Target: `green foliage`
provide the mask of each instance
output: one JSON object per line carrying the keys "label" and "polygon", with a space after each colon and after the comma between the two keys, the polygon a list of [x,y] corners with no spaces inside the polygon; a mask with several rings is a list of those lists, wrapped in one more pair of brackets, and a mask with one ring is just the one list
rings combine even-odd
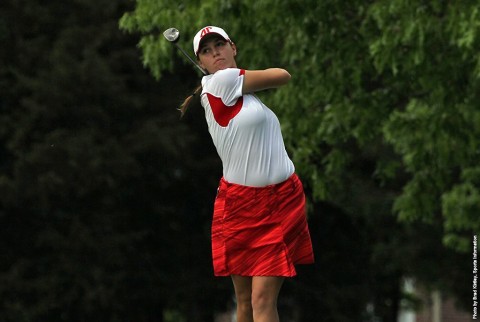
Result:
{"label": "green foliage", "polygon": [[[478,221],[478,214],[480,214],[480,167],[472,167],[474,168],[463,169],[461,175],[462,183],[456,185],[447,193],[442,196],[442,208],[445,218],[445,226],[448,233],[444,238],[446,243],[453,246],[459,250],[471,249],[471,236],[467,233],[472,230],[476,232],[480,232],[480,225]],[[450,232],[464,232],[463,235]]]}
{"label": "green foliage", "polygon": [[478,71],[479,65],[478,54],[480,23],[478,12],[478,3],[435,3],[414,5],[407,1],[396,1],[387,3],[378,2],[371,10],[382,36],[370,47],[378,70],[389,68],[396,78],[405,79],[401,86],[409,96],[404,105],[392,113],[383,127],[385,138],[402,158],[405,170],[413,175],[403,188],[403,192],[396,201],[395,208],[401,219],[431,221],[441,216],[446,234],[444,242],[460,251],[469,251],[469,243],[457,243],[458,239],[471,238],[471,233],[480,231],[478,213],[465,217],[465,199],[460,192],[466,193],[466,187],[476,190],[479,182],[470,182],[462,173],[472,167],[476,167],[480,160],[479,141],[479,98],[478,94],[479,76]]}
{"label": "green foliage", "polygon": [[[297,301],[305,317],[355,321],[367,303],[374,302],[381,321],[393,321],[400,295],[397,284],[401,275],[410,275],[465,299],[465,272],[471,263],[460,252],[470,251],[472,233],[480,232],[480,196],[479,25],[480,2],[410,1],[273,1],[269,0],[175,1],[21,1],[5,0],[0,7],[0,91],[0,297],[0,314],[5,321],[167,320],[212,321],[212,315],[230,296],[230,284],[212,280],[208,234],[211,208],[220,165],[205,128],[201,109],[193,108],[181,123],[175,109],[183,96],[198,83],[198,72],[160,35],[166,28],[177,27],[181,32],[180,46],[190,52],[192,35],[207,23],[224,27],[239,47],[239,66],[252,69],[278,66],[287,68],[294,77],[288,86],[259,95],[280,116],[283,134],[309,197],[314,195],[310,221],[320,267],[291,283],[301,291]],[[157,82],[138,65],[140,55]],[[348,313],[343,309],[353,301],[356,306]],[[392,212],[404,222],[395,222]]]}
{"label": "green foliage", "polygon": [[[328,202],[350,216],[352,222],[360,221],[371,253],[367,261],[376,282],[375,295],[398,304],[400,294],[395,286],[400,275],[411,275],[431,286],[451,292],[464,299],[469,297],[455,285],[464,285],[464,254],[470,252],[471,235],[480,231],[478,165],[480,161],[480,98],[479,94],[480,58],[480,1],[447,2],[438,0],[428,2],[415,0],[345,1],[332,0],[318,1],[182,1],[178,2],[137,0],[135,10],[125,14],[119,23],[122,29],[142,32],[141,46],[144,63],[157,78],[171,66],[172,57],[180,57],[158,34],[168,27],[177,27],[183,35],[179,45],[191,52],[191,40],[196,31],[206,25],[218,25],[225,28],[236,44],[239,51],[237,62],[242,68],[259,69],[275,66],[284,67],[293,75],[289,86],[260,95],[280,118],[287,147],[308,191],[318,201]],[[386,301],[374,301],[383,321],[396,320],[395,307],[385,305]],[[392,223],[389,219],[393,213],[401,222]]]}
{"label": "green foliage", "polygon": [[[186,123],[178,122],[178,111],[170,108],[181,94],[176,87],[184,83],[180,76],[169,78],[169,88],[156,81],[142,68],[135,45],[139,38],[123,34],[118,28],[118,18],[129,8],[128,1],[75,1],[67,3],[60,1],[7,1],[0,5],[0,39],[7,44],[0,48],[0,220],[0,298],[1,321],[162,321],[164,310],[179,310],[197,303],[198,294],[209,294],[214,286],[208,279],[197,282],[197,276],[210,274],[209,247],[204,218],[210,214],[203,201],[210,206],[215,182],[209,194],[198,187],[200,181],[205,186],[213,185],[201,175],[210,172],[208,162],[198,161],[196,146],[204,147],[201,137],[195,137]],[[190,274],[184,273],[190,259],[199,266]],[[210,318],[215,307],[211,305],[201,313]],[[184,195],[186,185],[198,192]],[[195,181],[192,172],[199,172]]]}
{"label": "green foliage", "polygon": [[[370,178],[361,178],[377,186],[379,181],[387,195],[398,194],[393,209],[403,221],[431,221],[442,217],[446,232],[453,236],[478,227],[480,220],[478,216],[463,217],[462,231],[452,222],[463,213],[443,203],[454,204],[453,198],[460,197],[459,187],[479,188],[477,183],[467,182],[460,172],[479,163],[479,86],[480,56],[479,52],[480,18],[478,2],[410,1],[403,0],[366,2],[316,1],[207,1],[155,2],[138,0],[135,10],[124,15],[120,23],[123,29],[145,33],[139,45],[143,50],[144,62],[158,78],[171,63],[169,44],[155,36],[159,30],[175,25],[183,34],[181,45],[190,50],[193,33],[206,24],[220,25],[228,31],[239,48],[241,66],[252,69],[273,66],[285,66],[293,76],[291,84],[266,97],[267,105],[274,106],[282,121],[284,135],[299,172],[308,178],[317,198],[342,204],[348,183],[359,178],[351,170],[363,160],[350,151],[368,152],[368,159],[375,164]],[[371,208],[367,203],[361,201],[352,208],[361,209]]]}

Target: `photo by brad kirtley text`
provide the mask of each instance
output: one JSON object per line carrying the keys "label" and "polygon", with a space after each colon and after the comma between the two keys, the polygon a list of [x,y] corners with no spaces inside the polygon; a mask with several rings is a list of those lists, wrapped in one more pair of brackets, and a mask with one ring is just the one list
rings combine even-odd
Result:
{"label": "photo by brad kirtley text", "polygon": [[473,298],[472,318],[473,320],[477,320],[477,310],[478,304],[477,293],[478,287],[477,282],[478,276],[477,255],[477,235],[474,235],[473,238],[473,272],[472,292],[473,294],[472,300]]}

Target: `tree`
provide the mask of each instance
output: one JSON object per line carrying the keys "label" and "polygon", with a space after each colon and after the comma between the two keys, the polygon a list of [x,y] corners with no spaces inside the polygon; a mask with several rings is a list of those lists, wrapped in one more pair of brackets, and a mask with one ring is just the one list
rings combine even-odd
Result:
{"label": "tree", "polygon": [[[189,130],[193,122],[178,122],[177,110],[164,108],[176,104],[190,70],[184,69],[163,82],[154,81],[140,63],[136,36],[123,34],[118,28],[118,20],[123,12],[131,9],[128,1],[48,1],[6,1],[0,5],[0,55],[0,233],[2,240],[0,247],[0,312],[3,321],[162,321],[166,311],[192,306],[193,297],[215,291],[220,287],[206,278],[195,284],[198,275],[208,275],[210,267],[206,219],[216,184],[203,175],[211,170],[210,160],[198,160],[198,153],[209,153],[208,145]],[[214,312],[207,307],[198,314],[204,320]],[[187,185],[196,193],[184,194]],[[188,201],[184,208],[178,207]]]}
{"label": "tree", "polygon": [[[447,234],[445,240],[446,244],[466,250],[462,237],[465,232],[479,231],[478,206],[478,120],[479,116],[477,87],[480,70],[478,55],[478,2],[458,3],[407,1],[378,1],[369,4],[359,1],[347,4],[337,1],[274,2],[270,1],[225,1],[217,5],[210,1],[198,2],[146,1],[138,0],[135,11],[125,14],[121,21],[122,28],[147,33],[140,41],[144,64],[150,68],[156,77],[172,66],[169,44],[156,32],[174,24],[186,35],[193,35],[197,29],[207,23],[222,25],[233,35],[241,50],[241,59],[249,64],[248,68],[260,68],[273,65],[287,66],[294,76],[292,85],[275,93],[270,102],[279,106],[292,153],[314,185],[315,195],[320,198],[334,198],[337,191],[344,196],[347,167],[352,166],[352,146],[369,152],[373,158],[375,179],[388,182],[402,175],[401,192],[395,199],[395,210],[402,219],[431,221],[440,216]],[[189,37],[184,37],[180,44],[190,49]],[[393,158],[387,149],[393,149],[396,154]]]}
{"label": "tree", "polygon": [[[336,0],[295,2],[291,1],[156,1],[137,0],[135,10],[125,14],[119,23],[124,30],[143,32],[139,45],[143,52],[143,61],[157,79],[172,68],[170,44],[162,39],[159,32],[174,25],[185,35],[179,45],[190,49],[190,40],[198,29],[209,24],[222,26],[228,31],[239,50],[240,65],[251,69],[275,66],[286,67],[294,77],[290,85],[265,96],[266,104],[274,107],[281,120],[284,136],[297,168],[316,200],[327,201],[354,217],[360,216],[369,222],[370,231],[378,230],[385,217],[394,214],[401,220],[402,229],[394,228],[392,236],[387,232],[387,243],[401,247],[398,251],[410,256],[396,261],[397,269],[407,260],[420,260],[408,247],[416,244],[414,240],[404,240],[403,236],[415,236],[414,231],[425,232],[424,223],[432,227],[432,233],[427,233],[425,244],[444,249],[436,241],[442,241],[446,247],[465,254],[469,251],[472,234],[480,231],[479,131],[478,88],[480,71],[479,46],[479,2],[409,1],[400,0],[367,2],[363,1],[344,2]],[[392,276],[407,272],[393,269]],[[382,239],[379,235],[376,246],[381,248]],[[408,273],[423,275],[413,268]],[[464,261],[467,256],[459,254]],[[408,235],[403,229],[412,231]]]}

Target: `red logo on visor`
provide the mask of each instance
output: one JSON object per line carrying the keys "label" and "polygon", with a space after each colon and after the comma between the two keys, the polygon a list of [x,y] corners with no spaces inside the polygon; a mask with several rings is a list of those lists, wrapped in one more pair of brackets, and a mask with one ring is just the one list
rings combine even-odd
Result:
{"label": "red logo on visor", "polygon": [[201,33],[200,38],[202,38],[211,31],[209,30],[213,28],[211,27],[207,27],[203,29]]}

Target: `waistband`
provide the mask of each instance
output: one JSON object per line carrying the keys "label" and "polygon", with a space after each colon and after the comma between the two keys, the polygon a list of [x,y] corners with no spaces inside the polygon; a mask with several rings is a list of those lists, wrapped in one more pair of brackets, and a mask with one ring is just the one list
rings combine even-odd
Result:
{"label": "waistband", "polygon": [[261,187],[252,187],[228,182],[222,177],[220,180],[220,189],[223,188],[231,189],[232,188],[237,190],[262,191],[276,191],[287,188],[291,186],[295,189],[298,185],[298,183],[301,183],[299,178],[297,174],[293,173],[288,179],[282,182]]}

